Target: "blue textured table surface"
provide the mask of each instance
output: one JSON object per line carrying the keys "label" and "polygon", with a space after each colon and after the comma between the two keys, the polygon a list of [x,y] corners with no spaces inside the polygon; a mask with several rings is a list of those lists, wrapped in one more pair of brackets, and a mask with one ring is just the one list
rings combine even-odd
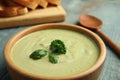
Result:
{"label": "blue textured table surface", "polygon": [[[87,13],[97,17],[101,19],[103,21],[102,32],[105,34],[112,40],[117,44],[120,46],[120,0],[63,0],[62,3],[62,4],[65,9],[67,13],[67,16],[65,21],[61,23],[68,23],[72,24],[79,25],[78,23],[78,19],[79,15],[83,13]],[[120,58],[108,47],[110,46],[106,46],[107,48],[107,56],[105,64],[102,72],[98,80],[120,80]],[[6,65],[4,59],[3,53],[4,47],[9,38],[15,34],[17,32],[26,28],[30,27],[30,25],[28,26],[20,26],[15,28],[5,29],[1,29],[0,32],[0,80],[10,80],[10,78],[7,72]]]}

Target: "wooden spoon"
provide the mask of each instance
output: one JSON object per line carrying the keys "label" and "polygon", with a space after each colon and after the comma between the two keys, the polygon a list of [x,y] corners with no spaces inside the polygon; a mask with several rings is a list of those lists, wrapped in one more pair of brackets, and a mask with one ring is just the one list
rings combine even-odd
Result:
{"label": "wooden spoon", "polygon": [[89,29],[95,30],[98,35],[102,38],[104,42],[108,44],[110,48],[114,50],[117,54],[118,55],[120,56],[120,47],[111,40],[103,33],[102,33],[100,29],[102,24],[102,21],[99,19],[93,16],[86,14],[84,14],[80,16],[79,19],[80,24]]}

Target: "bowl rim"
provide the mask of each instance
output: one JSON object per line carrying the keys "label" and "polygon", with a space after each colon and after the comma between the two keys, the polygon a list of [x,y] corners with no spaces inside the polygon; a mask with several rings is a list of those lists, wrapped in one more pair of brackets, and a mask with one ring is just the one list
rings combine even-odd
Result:
{"label": "bowl rim", "polygon": [[[71,24],[57,23],[50,23],[46,24],[42,24],[30,27],[21,31],[17,33],[11,38],[8,41],[4,49],[4,54],[5,60],[7,64],[7,66],[14,70],[18,73],[22,75],[26,76],[30,78],[39,79],[73,79],[79,77],[83,77],[93,72],[99,68],[104,62],[106,57],[106,48],[104,43],[100,37],[98,35],[91,31],[85,28],[75,25]],[[11,48],[15,42],[13,42],[17,39],[18,40],[24,36],[30,33],[35,32],[40,30],[37,30],[41,28],[41,30],[48,29],[52,29],[47,27],[52,26],[54,26],[51,28],[63,29],[74,30],[78,32],[80,31],[80,30],[93,38],[94,38],[94,42],[95,40],[98,45],[100,49],[100,56],[97,61],[92,67],[85,71],[78,74],[71,75],[59,77],[53,77],[43,76],[35,74],[32,74],[28,72],[23,70],[15,65],[12,61],[10,57],[10,54],[9,54],[11,50]],[[56,27],[58,26],[65,26],[63,27]]]}

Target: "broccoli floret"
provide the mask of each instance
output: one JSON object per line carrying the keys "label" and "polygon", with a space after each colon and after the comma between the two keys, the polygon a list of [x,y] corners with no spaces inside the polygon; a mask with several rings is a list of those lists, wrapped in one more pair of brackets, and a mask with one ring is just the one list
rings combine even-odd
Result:
{"label": "broccoli floret", "polygon": [[55,54],[54,53],[50,53],[49,56],[49,61],[54,64],[57,64],[58,62],[59,57]]}
{"label": "broccoli floret", "polygon": [[41,49],[37,50],[36,50],[33,52],[32,53],[29,57],[34,60],[36,60],[40,59],[48,54],[49,53],[45,50]]}
{"label": "broccoli floret", "polygon": [[65,54],[66,52],[66,48],[63,41],[59,40],[53,40],[50,45],[51,54],[52,53],[61,54]]}

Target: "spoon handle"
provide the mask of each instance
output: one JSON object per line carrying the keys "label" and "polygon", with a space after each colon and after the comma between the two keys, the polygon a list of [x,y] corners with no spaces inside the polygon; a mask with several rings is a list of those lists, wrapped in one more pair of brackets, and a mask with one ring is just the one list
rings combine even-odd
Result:
{"label": "spoon handle", "polygon": [[107,43],[110,48],[114,50],[117,54],[118,55],[120,56],[120,47],[111,40],[99,29],[97,29],[96,32],[103,40],[106,44]]}

